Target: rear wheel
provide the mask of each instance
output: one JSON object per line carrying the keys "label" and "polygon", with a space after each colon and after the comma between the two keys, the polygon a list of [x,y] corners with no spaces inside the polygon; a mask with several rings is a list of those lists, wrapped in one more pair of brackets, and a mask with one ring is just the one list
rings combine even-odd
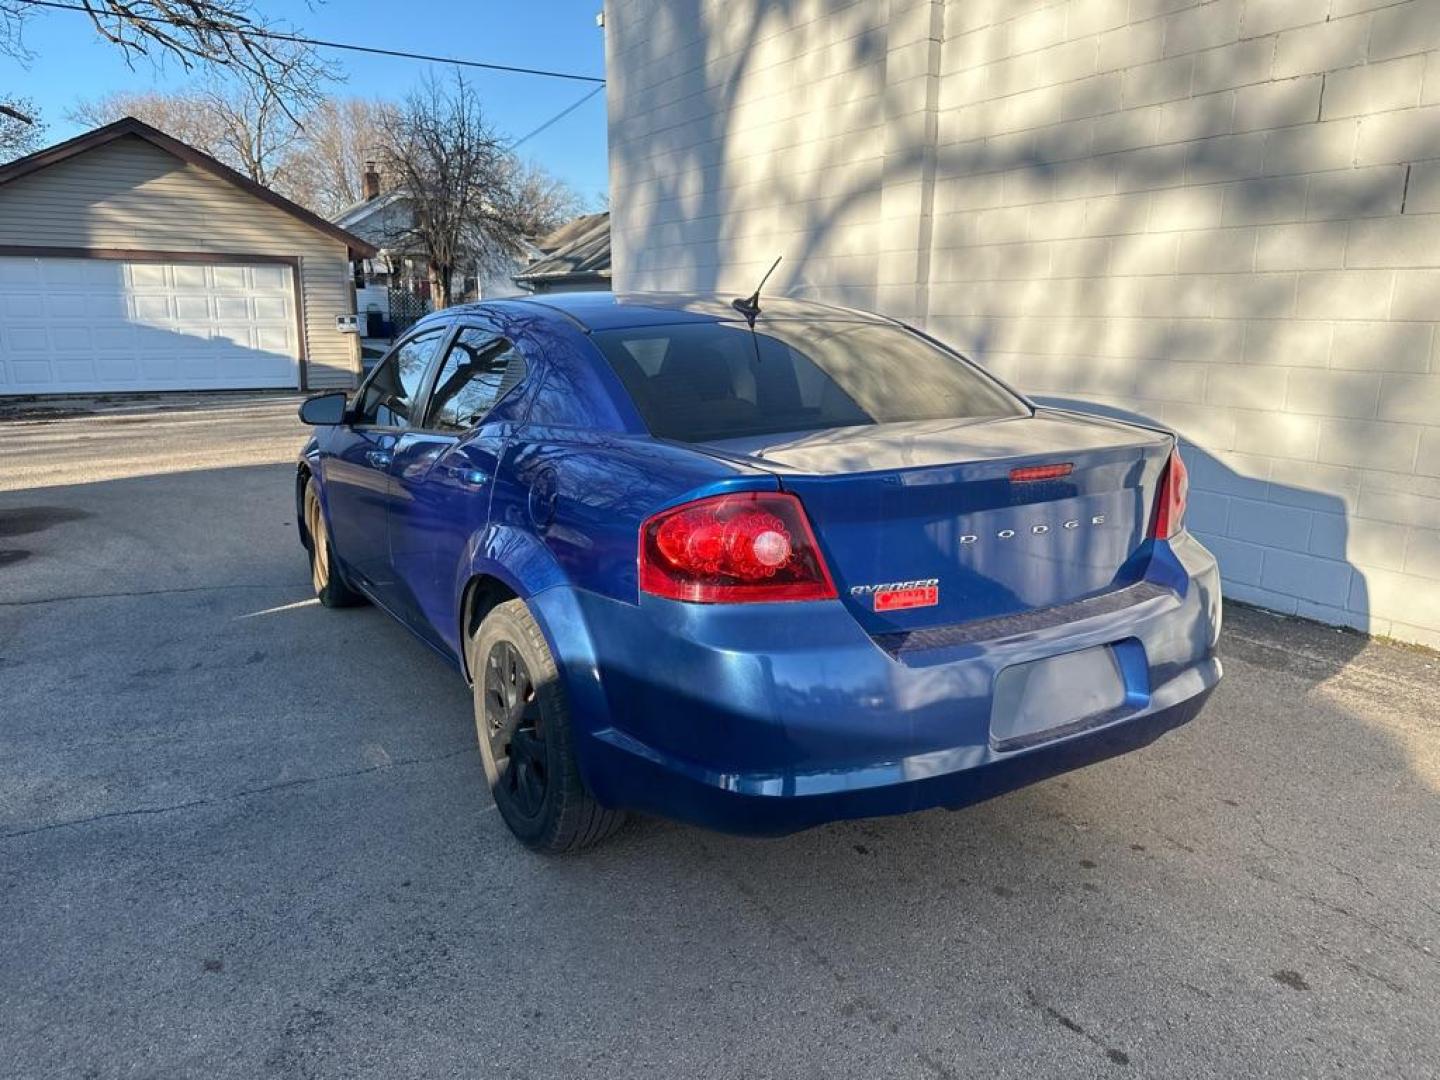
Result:
{"label": "rear wheel", "polygon": [[474,708],[482,761],[498,810],[511,831],[524,845],[547,854],[581,851],[614,833],[624,821],[624,813],[603,808],[585,788],[576,759],[566,697],[558,680],[555,662],[536,622],[522,601],[514,600],[499,605],[488,614],[471,642],[471,671],[474,678]]}
{"label": "rear wheel", "polygon": [[364,597],[347,586],[334,563],[328,530],[314,480],[310,477],[306,483],[304,498],[305,526],[310,539],[309,550],[312,584],[316,596],[324,606],[334,608],[352,606],[363,602]]}

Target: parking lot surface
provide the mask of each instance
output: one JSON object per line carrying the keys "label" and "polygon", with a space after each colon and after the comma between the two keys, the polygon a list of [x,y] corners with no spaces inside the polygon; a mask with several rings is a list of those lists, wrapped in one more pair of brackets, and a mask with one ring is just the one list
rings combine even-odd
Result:
{"label": "parking lot surface", "polygon": [[1199,720],[1144,750],[964,811],[839,824],[778,840],[742,840],[644,819],[592,854],[550,861],[520,849],[494,813],[476,756],[468,690],[440,660],[373,608],[327,611],[313,602],[295,531],[291,460],[303,437],[293,398],[237,394],[0,417],[0,1075],[20,1077],[1126,1077],[1436,1076],[1440,1063],[1440,670],[1436,656],[1230,606],[1221,649],[1228,676]]}

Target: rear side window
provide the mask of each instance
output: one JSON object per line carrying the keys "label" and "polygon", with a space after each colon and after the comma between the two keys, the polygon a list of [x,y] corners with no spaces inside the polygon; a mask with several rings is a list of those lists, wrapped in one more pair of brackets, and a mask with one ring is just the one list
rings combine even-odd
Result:
{"label": "rear side window", "polygon": [[476,328],[466,328],[459,334],[446,356],[431,396],[428,427],[437,431],[464,432],[475,426],[505,394],[523,378],[526,370],[524,360],[511,343],[492,332]]}
{"label": "rear side window", "polygon": [[596,332],[593,336],[654,435],[683,441],[698,442],[755,435],[907,421],[1028,415],[1019,399],[966,363],[902,328],[868,323],[782,321],[752,333],[745,325],[723,323],[689,324]]}
{"label": "rear side window", "polygon": [[356,415],[356,423],[386,427],[405,428],[413,426],[418,420],[413,414],[429,365],[448,330],[443,327],[419,334],[397,347],[384,359],[366,384]]}

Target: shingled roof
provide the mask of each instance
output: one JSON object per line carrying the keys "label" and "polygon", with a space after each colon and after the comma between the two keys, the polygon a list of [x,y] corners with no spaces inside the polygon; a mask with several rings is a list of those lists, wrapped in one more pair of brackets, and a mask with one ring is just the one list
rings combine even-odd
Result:
{"label": "shingled roof", "polygon": [[556,285],[587,283],[609,283],[611,268],[611,252],[608,211],[574,219],[538,241],[535,246],[548,253],[513,276],[513,280],[522,287],[532,287],[539,284]]}

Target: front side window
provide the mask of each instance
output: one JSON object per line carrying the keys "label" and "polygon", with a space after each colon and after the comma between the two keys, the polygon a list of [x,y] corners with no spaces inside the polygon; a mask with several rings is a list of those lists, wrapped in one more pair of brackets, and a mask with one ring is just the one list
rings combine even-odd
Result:
{"label": "front side window", "polygon": [[593,338],[621,380],[653,435],[692,442],[850,426],[925,420],[1022,416],[1029,412],[1018,398],[969,364],[903,328],[882,324],[836,321],[779,320],[753,332],[741,323],[692,323],[595,332]]}
{"label": "front side window", "polygon": [[526,370],[523,358],[511,343],[492,332],[477,328],[464,328],[456,339],[446,356],[432,392],[427,427],[439,431],[460,433],[473,428],[507,392],[523,378]]}
{"label": "front side window", "polygon": [[448,330],[448,326],[421,333],[398,346],[383,360],[366,385],[356,412],[356,424],[401,428],[413,427],[419,420],[412,413],[418,402],[426,372]]}

